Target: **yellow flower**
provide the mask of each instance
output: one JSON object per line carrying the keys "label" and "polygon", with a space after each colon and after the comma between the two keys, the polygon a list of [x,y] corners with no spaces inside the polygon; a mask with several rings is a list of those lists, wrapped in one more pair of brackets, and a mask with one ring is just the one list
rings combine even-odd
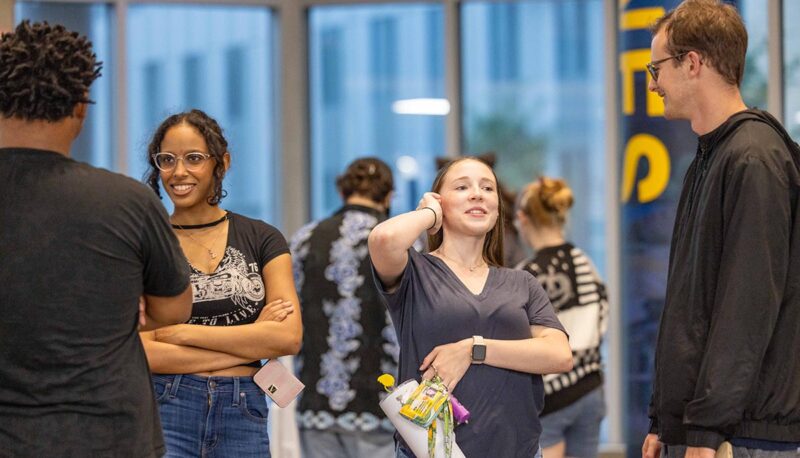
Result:
{"label": "yellow flower", "polygon": [[377,378],[378,382],[383,386],[386,391],[391,391],[391,389],[395,384],[395,378],[390,374],[384,373]]}

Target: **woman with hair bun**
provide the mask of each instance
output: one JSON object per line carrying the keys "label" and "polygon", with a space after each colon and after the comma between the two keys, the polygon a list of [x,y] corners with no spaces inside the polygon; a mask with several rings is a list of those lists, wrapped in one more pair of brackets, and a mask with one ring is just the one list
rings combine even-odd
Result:
{"label": "woman with hair bun", "polygon": [[336,184],[344,205],[328,218],[310,223],[295,233],[290,244],[293,255],[296,284],[303,309],[304,339],[300,359],[299,377],[307,387],[296,407],[303,458],[342,456],[354,458],[388,458],[394,456],[393,429],[379,407],[381,392],[375,379],[384,372],[396,373],[398,351],[394,330],[373,282],[367,248],[367,238],[372,228],[386,219],[394,187],[392,173],[388,165],[377,158],[368,157],[354,160],[337,179]]}
{"label": "woman with hair bun", "polygon": [[600,346],[607,327],[608,304],[605,287],[590,260],[583,251],[565,239],[564,229],[570,209],[574,202],[572,191],[563,179],[543,177],[525,187],[518,197],[516,216],[522,238],[536,251],[533,258],[520,264],[521,268],[533,274],[544,288],[557,313],[558,318],[569,333],[573,356],[573,368],[569,373],[544,376],[546,397],[541,419],[543,428],[541,439],[544,458],[583,457],[596,457],[598,453],[600,423],[605,414]]}

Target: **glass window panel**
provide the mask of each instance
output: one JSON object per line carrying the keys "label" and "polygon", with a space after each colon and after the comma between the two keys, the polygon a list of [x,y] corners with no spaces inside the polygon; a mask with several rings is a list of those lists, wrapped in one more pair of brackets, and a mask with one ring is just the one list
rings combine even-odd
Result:
{"label": "glass window panel", "polygon": [[767,49],[767,24],[768,20],[767,13],[767,2],[760,0],[738,0],[738,7],[743,18],[748,32],[748,47],[746,57],[744,78],[741,87],[743,99],[748,106],[767,109],[768,54]]}
{"label": "glass window panel", "polygon": [[[783,33],[784,73],[783,81],[784,85],[784,124],[794,139],[800,138],[800,33]],[[793,30],[800,21],[800,2],[787,1],[782,3],[783,7],[783,31]]]}
{"label": "glass window panel", "polygon": [[462,29],[463,126],[466,151],[475,154],[490,151],[497,152],[497,172],[506,186],[515,191],[541,175],[564,177],[573,189],[575,200],[568,227],[569,238],[588,252],[602,272],[605,265],[606,177],[604,104],[605,100],[603,19],[603,0],[542,0],[533,2],[468,2],[462,8]]}
{"label": "glass window panel", "polygon": [[[566,178],[576,198],[567,227],[567,238],[586,251],[603,274],[606,263],[606,177],[605,134],[607,127],[604,117],[606,82],[604,76],[604,17],[602,0],[541,0],[534,2],[472,2],[463,4],[461,31],[463,107],[463,127],[465,148],[471,155],[491,151],[497,154],[496,170],[504,186],[514,191],[543,175]],[[600,441],[608,441],[608,426],[603,422]]]}
{"label": "glass window panel", "polygon": [[[310,10],[311,175],[312,217],[319,218],[327,215],[343,204],[335,188],[335,179],[353,159],[365,156],[377,156],[387,162],[394,170],[396,191],[392,206],[393,213],[414,209],[422,193],[428,189],[435,174],[435,157],[444,155],[444,116],[430,114],[399,114],[398,101],[425,98],[444,99],[443,62],[443,9],[437,5],[390,5],[317,7]],[[411,111],[421,113],[427,105],[423,102]]]}
{"label": "glass window panel", "polygon": [[114,123],[116,102],[113,96],[112,89],[114,85],[114,67],[111,31],[114,11],[111,6],[103,4],[81,4],[17,1],[15,9],[15,14],[17,21],[28,19],[34,22],[46,21],[52,24],[61,24],[88,37],[92,42],[94,51],[98,59],[103,62],[102,76],[93,83],[90,89],[90,99],[97,103],[90,106],[82,132],[73,144],[71,155],[74,159],[89,163],[95,166],[110,169],[115,169],[117,156],[115,145]]}
{"label": "glass window panel", "polygon": [[[169,115],[195,108],[203,110],[219,122],[229,143],[232,161],[223,186],[229,195],[221,202],[224,208],[279,225],[276,193],[280,188],[275,169],[276,133],[273,50],[276,30],[271,10],[262,7],[141,4],[129,6],[127,45],[128,112],[129,146],[130,156],[128,165],[131,176],[141,178],[146,170],[145,154],[148,142],[160,122]],[[164,202],[170,207],[167,197]]]}

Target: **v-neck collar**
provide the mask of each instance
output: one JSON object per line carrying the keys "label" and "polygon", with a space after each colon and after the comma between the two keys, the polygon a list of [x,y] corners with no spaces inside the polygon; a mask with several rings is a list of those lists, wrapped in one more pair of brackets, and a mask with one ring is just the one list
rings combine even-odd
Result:
{"label": "v-neck collar", "polygon": [[429,254],[425,254],[426,257],[432,258],[445,269],[446,272],[456,280],[465,293],[475,299],[482,300],[488,294],[490,283],[494,277],[496,267],[487,264],[488,270],[486,279],[480,292],[476,294],[472,292],[444,260],[436,256]]}

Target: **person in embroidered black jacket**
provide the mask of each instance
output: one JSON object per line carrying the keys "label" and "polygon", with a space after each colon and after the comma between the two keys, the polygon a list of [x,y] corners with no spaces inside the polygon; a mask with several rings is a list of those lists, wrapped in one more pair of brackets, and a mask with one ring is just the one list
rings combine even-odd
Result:
{"label": "person in embroidered black jacket", "polygon": [[336,184],[344,205],[329,217],[309,223],[295,233],[290,244],[293,255],[295,282],[302,306],[305,332],[301,351],[298,360],[298,376],[307,387],[296,406],[300,439],[304,458],[326,457],[387,458],[395,456],[393,433],[394,428],[378,406],[385,393],[376,381],[383,372],[396,375],[399,352],[395,331],[388,313],[382,305],[379,291],[370,279],[372,274],[367,249],[367,237],[375,226],[386,219],[394,188],[392,171],[384,161],[372,156],[354,160],[337,179]]}
{"label": "person in embroidered black jacket", "polygon": [[665,118],[690,120],[693,131],[700,136],[697,154],[687,173],[679,203],[671,246],[666,299],[661,319],[655,358],[654,392],[649,413],[652,420],[651,432],[644,441],[642,457],[655,458],[665,443],[666,457],[712,457],[725,439],[733,443],[733,456],[796,456],[800,441],[800,302],[800,224],[798,206],[800,179],[797,146],[773,117],[763,111],[747,109],[739,93],[748,35],[735,8],[713,1],[686,1],[654,24],[650,89],[664,98]]}
{"label": "person in embroidered black jacket", "polygon": [[541,177],[523,188],[516,202],[516,223],[523,238],[536,254],[516,267],[533,274],[543,287],[559,319],[569,334],[574,368],[569,372],[544,375],[545,393],[544,408],[541,413],[542,435],[540,439],[544,458],[585,457],[597,457],[601,425],[605,412],[603,363],[601,353],[602,342],[607,329],[609,307],[606,288],[588,255],[564,237],[569,213],[574,201],[573,192],[565,180],[559,178]]}

